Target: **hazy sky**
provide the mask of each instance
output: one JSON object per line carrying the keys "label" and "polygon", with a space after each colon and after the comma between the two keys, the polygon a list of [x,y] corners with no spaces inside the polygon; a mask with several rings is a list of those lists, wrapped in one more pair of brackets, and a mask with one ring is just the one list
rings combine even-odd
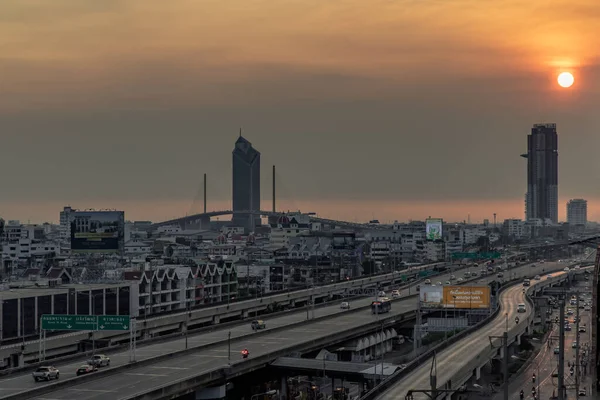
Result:
{"label": "hazy sky", "polygon": [[[453,219],[505,217],[523,217],[526,161],[518,156],[526,150],[526,136],[534,122],[557,122],[559,131],[559,192],[562,217],[566,200],[575,196],[589,199],[590,217],[600,219],[600,165],[597,154],[600,147],[600,2],[594,0],[190,0],[3,0],[0,15],[0,168],[1,174],[0,215],[10,219],[57,220],[59,208],[67,204],[80,208],[125,208],[127,218],[159,220],[201,210],[198,194],[203,172],[209,176],[209,209],[230,209],[231,183],[231,152],[239,130],[262,152],[264,209],[270,209],[270,165],[277,164],[280,208],[314,211],[324,216],[351,219],[420,219],[430,215]],[[574,73],[577,82],[570,90],[558,89],[555,76],[565,69]]]}

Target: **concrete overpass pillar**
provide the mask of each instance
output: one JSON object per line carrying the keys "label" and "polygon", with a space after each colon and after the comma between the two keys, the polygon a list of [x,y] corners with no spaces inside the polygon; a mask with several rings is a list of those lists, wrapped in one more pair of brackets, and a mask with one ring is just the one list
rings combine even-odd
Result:
{"label": "concrete overpass pillar", "polygon": [[516,341],[517,345],[521,345],[521,336],[523,335],[517,335],[516,337]]}
{"label": "concrete overpass pillar", "polygon": [[286,376],[282,376],[280,382],[280,397],[278,397],[282,400],[287,400],[288,392],[288,385],[287,378]]}
{"label": "concrete overpass pillar", "polygon": [[210,217],[206,216],[204,216],[200,218],[200,229],[205,230],[209,230],[210,228]]}
{"label": "concrete overpass pillar", "polygon": [[244,319],[248,318],[249,313],[248,310],[243,310],[242,313],[242,319]]}
{"label": "concrete overpass pillar", "polygon": [[18,367],[24,367],[25,365],[25,361],[24,363],[25,357],[24,359],[24,354],[25,353],[21,352],[18,357]]}
{"label": "concrete overpass pillar", "polygon": [[479,380],[481,377],[481,367],[477,367],[474,372],[475,380]]}
{"label": "concrete overpass pillar", "polygon": [[212,323],[215,324],[219,324],[220,322],[220,315],[215,315],[214,317],[213,315]]}

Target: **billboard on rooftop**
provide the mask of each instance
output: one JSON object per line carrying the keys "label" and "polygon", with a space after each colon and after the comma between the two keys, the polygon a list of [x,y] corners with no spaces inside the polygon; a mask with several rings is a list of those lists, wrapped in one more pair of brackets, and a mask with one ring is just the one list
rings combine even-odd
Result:
{"label": "billboard on rooftop", "polygon": [[71,251],[77,253],[121,253],[124,249],[124,211],[75,211],[73,215],[71,223]]}

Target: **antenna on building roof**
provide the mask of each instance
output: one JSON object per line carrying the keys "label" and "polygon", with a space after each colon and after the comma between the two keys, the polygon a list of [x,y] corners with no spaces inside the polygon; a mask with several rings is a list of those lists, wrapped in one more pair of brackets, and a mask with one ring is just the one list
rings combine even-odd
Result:
{"label": "antenna on building roof", "polygon": [[242,128],[240,127],[239,133],[239,137],[242,137]]}

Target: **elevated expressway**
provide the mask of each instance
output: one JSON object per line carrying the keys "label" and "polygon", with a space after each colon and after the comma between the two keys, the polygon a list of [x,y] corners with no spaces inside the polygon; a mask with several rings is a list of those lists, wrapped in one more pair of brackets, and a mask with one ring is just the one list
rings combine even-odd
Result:
{"label": "elevated expressway", "polygon": [[[391,313],[381,316],[372,315],[370,309],[371,299],[363,299],[351,302],[351,311],[341,311],[338,304],[316,310],[314,319],[307,321],[307,311],[291,312],[286,315],[266,320],[267,330],[256,333],[251,332],[248,323],[229,328],[216,327],[213,332],[188,338],[190,350],[185,350],[184,339],[142,347],[137,350],[137,362],[129,364],[129,353],[125,351],[111,355],[111,368],[105,368],[98,373],[77,378],[73,377],[76,369],[84,360],[55,365],[61,370],[61,381],[46,383],[34,383],[29,374],[13,375],[0,380],[0,398],[11,399],[69,399],[76,398],[80,400],[151,399],[161,399],[176,395],[188,393],[203,387],[221,383],[226,380],[265,366],[277,358],[295,352],[305,352],[321,348],[332,343],[368,334],[384,325],[390,325],[413,318],[417,304],[415,296],[407,297],[407,290],[404,297],[395,301]],[[541,267],[524,266],[511,269],[510,273],[518,277],[531,276],[541,273]],[[480,278],[472,284],[486,284],[497,279],[495,274]],[[547,263],[545,267],[546,272],[561,270],[565,264]],[[245,348],[249,349],[251,357],[247,360],[241,360],[240,351]],[[228,352],[227,334],[231,331],[231,353]],[[447,281],[450,274],[443,274],[434,280]],[[231,354],[231,365],[227,362]]]}
{"label": "elevated expressway", "polygon": [[[502,336],[508,326],[508,339],[509,345],[515,341],[520,342],[520,336],[527,331],[533,322],[533,304],[525,294],[521,285],[516,285],[502,292],[500,299],[500,310],[497,316],[488,324],[468,335],[446,349],[436,354],[435,371],[438,389],[458,389],[472,377],[479,378],[480,368],[491,359],[502,354],[502,339],[493,339],[490,343],[490,336]],[[404,399],[409,390],[430,390],[430,377],[432,366],[430,362],[425,362],[413,371],[405,375],[394,385],[377,397],[371,397],[380,400],[391,400]],[[565,272],[553,273],[551,278],[544,276],[541,281],[533,281],[527,293],[537,291],[546,286],[551,282],[566,276]],[[415,400],[430,399],[427,394],[416,392],[412,394]],[[517,313],[517,307],[518,303],[525,303],[528,310],[524,313]],[[519,325],[514,322],[517,315],[520,319]]]}
{"label": "elevated expressway", "polygon": [[[392,273],[371,276],[305,289],[275,293],[270,295],[248,300],[244,300],[192,309],[188,312],[184,311],[149,317],[138,321],[137,331],[142,339],[150,338],[161,335],[166,332],[178,331],[183,332],[190,327],[207,325],[211,324],[216,325],[223,321],[241,320],[265,311],[268,307],[274,303],[292,308],[305,305],[309,300],[317,302],[341,296],[354,296],[375,293],[379,287],[387,288],[401,283],[403,278],[408,279],[418,279],[420,273],[424,271],[434,272],[434,268],[445,263],[436,263],[412,268]],[[46,337],[46,357],[54,357],[79,351],[79,342],[83,340],[89,340],[91,331],[77,331],[64,333]],[[32,340],[6,345],[0,347],[0,358],[7,358],[16,353],[22,353],[25,362],[37,361],[39,345],[37,338]],[[95,337],[98,341],[102,340],[112,343],[125,342],[129,340],[129,332],[96,332]],[[443,279],[431,277],[437,280]]]}

